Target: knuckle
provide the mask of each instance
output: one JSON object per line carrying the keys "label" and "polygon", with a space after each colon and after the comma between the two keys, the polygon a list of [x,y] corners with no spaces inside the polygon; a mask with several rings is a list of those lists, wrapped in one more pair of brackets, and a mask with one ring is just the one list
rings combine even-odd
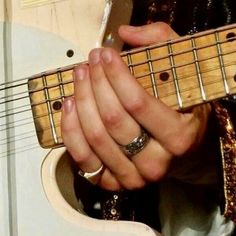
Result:
{"label": "knuckle", "polygon": [[166,172],[164,169],[159,168],[155,168],[155,170],[153,167],[152,172],[145,173],[145,177],[149,182],[153,182],[158,181],[161,179],[162,179]]}
{"label": "knuckle", "polygon": [[80,165],[93,158],[95,154],[94,153],[90,148],[89,146],[85,145],[82,143],[79,149],[78,146],[78,142],[71,140],[70,141],[65,143],[65,145],[72,158],[73,158],[76,163]]}
{"label": "knuckle", "polygon": [[159,36],[160,34],[163,39],[167,39],[171,37],[174,31],[172,29],[167,23],[163,22],[157,22],[156,25],[157,23],[158,27],[156,27],[157,32],[156,32]]}
{"label": "knuckle", "polygon": [[99,145],[103,144],[104,142],[104,133],[105,133],[103,129],[98,127],[99,128],[95,128],[91,130],[90,131],[87,135],[87,138],[90,144]]}
{"label": "knuckle", "polygon": [[129,174],[123,175],[121,179],[120,180],[123,187],[129,190],[133,190],[142,188],[143,186],[144,188],[145,182],[141,179],[143,178],[134,175],[133,176],[131,171]]}
{"label": "knuckle", "polygon": [[117,111],[109,111],[107,112],[102,115],[102,119],[104,123],[105,126],[110,128],[114,128],[119,127],[120,123],[121,123],[122,117],[121,113]]}
{"label": "knuckle", "polygon": [[123,185],[126,189],[131,190],[141,189],[145,185],[143,181],[133,180],[134,181],[130,180],[126,180],[123,184]]}
{"label": "knuckle", "polygon": [[157,23],[158,25],[158,29],[162,32],[164,33],[165,32],[171,29],[171,27],[169,26],[170,25],[164,22],[159,22]]}
{"label": "knuckle", "polygon": [[74,154],[74,155],[72,154],[75,161],[80,164],[83,163],[84,163],[91,158],[93,154],[92,151],[84,150],[81,149],[79,153]]}
{"label": "knuckle", "polygon": [[138,98],[133,98],[133,99],[127,102],[126,107],[129,112],[133,114],[137,114],[144,113],[146,108],[146,104],[145,100],[140,97],[136,97]]}
{"label": "knuckle", "polygon": [[122,189],[122,188],[118,181],[116,181],[108,179],[103,179],[103,177],[100,183],[100,186],[105,189],[109,191],[118,191]]}
{"label": "knuckle", "polygon": [[166,172],[166,168],[163,166],[159,165],[159,162],[158,165],[152,165],[154,164],[147,166],[143,167],[142,172],[143,177],[148,181],[150,182],[154,182],[159,180],[164,176]]}
{"label": "knuckle", "polygon": [[65,121],[61,122],[61,127],[62,135],[65,135],[63,136],[67,135],[75,130],[75,128],[73,124],[73,123]]}
{"label": "knuckle", "polygon": [[70,131],[71,130],[72,130],[70,126],[66,125],[64,121],[63,123],[62,121],[61,126],[62,135],[64,135]]}
{"label": "knuckle", "polygon": [[186,131],[182,131],[180,135],[175,135],[177,136],[173,137],[175,139],[171,141],[170,151],[176,156],[181,156],[186,153],[186,151],[190,149],[193,144],[193,139],[190,134],[189,135]]}

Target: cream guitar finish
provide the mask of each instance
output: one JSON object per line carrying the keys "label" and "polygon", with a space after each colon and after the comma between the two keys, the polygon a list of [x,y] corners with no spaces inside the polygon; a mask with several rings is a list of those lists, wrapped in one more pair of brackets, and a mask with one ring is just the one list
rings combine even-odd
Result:
{"label": "cream guitar finish", "polygon": [[[94,47],[101,46],[103,42],[119,48],[119,44],[112,45],[117,36],[113,30],[119,24],[128,20],[130,14],[131,0],[122,0],[122,4],[118,4],[119,0],[115,1],[97,0],[0,0],[0,100],[0,236],[61,236],[68,235],[93,236],[97,235],[112,236],[150,236],[157,234],[147,226],[139,223],[101,221],[89,218],[80,211],[78,203],[74,195],[72,183],[73,179],[68,161],[63,148],[49,151],[40,148],[36,137],[27,90],[27,77],[40,72],[64,66],[86,60],[89,50]],[[65,184],[62,180],[67,180]]]}

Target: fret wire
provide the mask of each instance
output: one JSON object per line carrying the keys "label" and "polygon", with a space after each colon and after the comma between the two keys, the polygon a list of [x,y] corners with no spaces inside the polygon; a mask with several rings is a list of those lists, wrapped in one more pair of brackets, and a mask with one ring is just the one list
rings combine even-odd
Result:
{"label": "fret wire", "polygon": [[[128,66],[131,67],[138,66],[143,64],[146,62],[135,63],[131,63],[129,57],[130,59],[130,54],[128,57],[128,54],[136,52],[134,51],[133,50],[130,52],[121,53],[121,55],[125,56],[125,54],[127,54],[126,56],[128,59]],[[53,72],[46,72],[41,74],[44,74],[40,76],[40,77],[49,75],[59,72],[61,72],[60,73],[68,70],[68,68],[67,67]],[[184,50],[182,51],[177,53],[173,53],[173,56],[176,56],[181,55],[185,53],[191,52],[191,50]],[[203,46],[197,47],[196,46],[196,50],[198,50],[206,48],[217,45],[215,44],[211,44]],[[162,57],[155,58],[151,61],[156,61],[168,58],[168,56],[166,56]],[[40,89],[42,88],[38,89],[33,89],[26,92],[35,92],[40,91],[44,88]],[[73,82],[73,80],[69,81],[63,82],[63,85],[66,84]],[[158,44],[154,46],[149,48],[149,49],[158,48]],[[47,88],[55,87],[58,85],[56,84],[54,85],[47,86]],[[39,77],[39,76],[36,75],[36,76],[31,77],[30,80]],[[210,58],[206,58],[203,60],[208,60],[213,58],[215,57],[208,57]],[[227,40],[222,40],[221,43],[223,43],[227,42]],[[190,64],[192,63],[187,63],[180,66],[184,66]],[[139,52],[140,50],[143,52],[144,49],[140,49]],[[225,55],[230,54],[228,53],[226,54],[222,54]],[[175,40],[173,40],[173,42],[174,44]],[[133,71],[131,68],[131,72]],[[171,44],[172,42],[172,41],[170,42]],[[233,50],[232,53],[234,52]],[[180,42],[182,42],[181,40]],[[159,72],[161,72],[160,70]]]}
{"label": "fret wire", "polygon": [[59,84],[60,92],[62,100],[63,102],[65,97],[65,92],[63,84],[62,75],[61,77],[61,73],[59,70],[57,73],[57,76]]}
{"label": "fret wire", "polygon": [[[43,100],[39,102],[35,103],[31,103],[31,106],[34,106],[44,104],[47,102],[51,102],[56,101],[61,98],[59,97],[53,97],[55,98],[46,99],[48,100]],[[184,80],[194,75],[195,74],[188,74],[188,76],[180,77],[179,76],[178,80]],[[218,66],[210,70],[204,70],[203,73],[205,73],[221,68]],[[145,77],[149,74],[144,74],[141,76],[137,78],[140,79]],[[69,97],[74,95],[71,93],[72,94],[65,95],[65,97]],[[229,64],[225,64],[226,67],[232,65],[230,62]],[[213,81],[213,83],[216,83],[217,79],[216,81]],[[143,87],[146,89],[149,87]],[[194,87],[194,89],[197,88],[199,87]],[[160,71],[158,71],[159,74]],[[155,72],[153,73],[157,73],[157,72]],[[45,87],[48,88],[48,86]],[[177,68],[176,66],[175,68]],[[162,86],[161,84],[160,86]],[[185,91],[184,89],[183,91]],[[186,91],[188,91],[187,89]],[[164,73],[164,70],[163,71]],[[168,97],[168,94],[167,95]]]}
{"label": "fret wire", "polygon": [[[194,63],[194,61],[191,61],[191,62],[183,64],[182,64],[175,66],[175,68],[179,68],[190,65]],[[209,57],[207,58],[206,58],[202,60],[198,60],[198,64],[200,62],[204,62],[209,60],[211,59],[218,58],[216,57]],[[172,69],[170,68],[172,67],[161,70],[154,71],[154,73],[160,73],[164,72],[169,69]],[[150,74],[149,73],[145,73],[136,77],[138,79],[146,76]],[[234,51],[229,52],[222,55],[231,55],[229,54],[234,53]],[[202,73],[209,72],[209,70],[205,70],[203,71],[202,72]],[[177,80],[180,80],[186,78],[184,77],[181,78]],[[174,56],[175,56],[175,54],[171,54]],[[196,73],[192,74],[192,75],[196,75],[194,74]],[[157,60],[152,60],[155,61]],[[215,43],[214,45],[216,45]],[[197,48],[196,49],[197,51]]]}
{"label": "fret wire", "polygon": [[[41,87],[36,89],[32,89],[26,92],[30,93],[33,93],[41,91],[46,88],[47,89],[55,88],[61,85],[62,86],[67,86],[65,85],[73,83],[73,78],[72,80],[63,82],[61,83],[57,83],[49,85],[44,86],[46,87]],[[52,74],[48,74],[47,76],[54,75]],[[60,72],[55,72],[58,73],[64,72],[62,71]]]}
{"label": "fret wire", "polygon": [[203,101],[206,101],[207,100],[205,91],[204,90],[202,78],[202,75],[201,75],[199,63],[198,56],[196,48],[195,38],[191,38],[191,42],[193,50],[194,62],[197,73],[197,77],[200,88],[200,90]]}
{"label": "fret wire", "polygon": [[[134,49],[130,50],[132,51],[128,51],[120,54],[122,55],[120,56],[126,56],[124,55],[139,53],[145,51],[146,49],[153,50],[151,49],[156,49],[168,46],[168,44],[172,44],[181,42],[185,42],[191,39],[192,36],[184,36],[186,37],[175,39],[176,40],[171,40],[167,42],[148,46],[149,47],[145,47]],[[208,36],[214,34],[211,32],[209,33],[204,33],[206,34],[199,33],[195,35],[195,38],[198,38],[204,36]],[[173,56],[181,55],[192,51],[190,50],[184,50],[177,53],[173,53]],[[201,49],[208,48],[212,46],[215,46],[215,44],[206,44],[208,45],[201,46],[195,49]],[[169,57],[167,56],[163,56],[165,57],[160,57],[156,59],[165,59]],[[219,41],[222,43],[228,42],[227,38],[226,40]],[[144,63],[140,62],[142,63],[133,64],[133,66],[139,65]],[[236,37],[232,37],[231,40],[236,39]]]}
{"label": "fret wire", "polygon": [[[192,52],[192,49],[188,50],[187,48],[187,50],[183,50],[176,53],[172,53],[172,54],[174,57],[177,56]],[[157,45],[154,46],[146,47],[139,50],[138,52],[143,52],[148,49],[151,50],[159,48],[161,48],[161,46]],[[216,43],[212,43],[214,44],[209,44],[202,46],[200,46],[196,47],[196,50],[205,49],[212,47],[212,46],[216,46]],[[168,54],[167,56],[162,56],[152,59],[152,61],[156,61],[169,58]],[[133,68],[134,67],[137,66],[142,65],[147,62],[143,61],[142,62],[134,63],[132,63]],[[128,55],[129,54],[135,54],[136,51],[132,51],[134,50],[125,53]],[[220,43],[224,43],[228,42],[228,40],[221,40]],[[203,60],[206,60],[211,59],[215,57],[210,57],[205,59]],[[188,40],[180,41],[181,42],[187,42],[185,41],[192,39],[190,38],[186,39]],[[175,41],[169,41],[170,44],[175,43]],[[195,36],[193,37],[197,38],[199,37]],[[167,46],[167,42],[166,44],[163,46]],[[183,66],[185,65],[189,65],[187,64],[183,64]],[[121,55],[125,56],[122,54],[121,54]],[[234,52],[233,50],[232,53]],[[223,55],[225,55],[224,53]],[[236,37],[235,38],[236,40]]]}
{"label": "fret wire", "polygon": [[[57,99],[61,99],[61,96],[58,96],[54,98],[50,98],[48,99],[42,100],[39,102],[35,103],[31,103],[31,106],[35,106],[44,104],[48,102],[53,102],[59,100]],[[67,97],[73,96],[73,93],[67,95],[65,95],[65,99]]]}
{"label": "fret wire", "polygon": [[226,94],[228,95],[230,94],[229,87],[227,81],[226,73],[225,70],[223,56],[220,42],[219,41],[219,32],[217,31],[216,30],[214,34],[215,36],[217,49],[219,62],[220,64],[220,68],[222,76],[223,81]]}
{"label": "fret wire", "polygon": [[[57,123],[58,122],[54,123],[55,128],[56,127],[60,127],[60,123],[59,122]],[[179,105],[178,102],[174,104],[170,107],[175,107]],[[48,126],[47,128],[46,126],[44,130],[48,130],[52,128]],[[198,99],[195,98],[193,101],[196,100],[196,103],[193,104],[199,104],[197,103]]]}
{"label": "fret wire", "polygon": [[[51,130],[54,141],[57,145],[58,141],[56,133],[56,129],[53,118],[51,105],[49,101],[50,97],[49,94],[48,89],[44,89],[45,97],[46,97],[46,101],[48,112],[49,119],[50,123]],[[43,85],[46,86],[47,86],[46,76],[44,76],[42,77]]]}
{"label": "fret wire", "polygon": [[171,69],[174,81],[174,83],[176,91],[177,98],[180,109],[181,108],[183,107],[182,99],[180,94],[179,83],[178,85],[178,80],[176,72],[175,64],[174,60],[173,55],[172,45],[169,43],[167,44],[168,48],[169,58],[170,59]]}
{"label": "fret wire", "polygon": [[[62,111],[55,111],[52,113],[50,113],[49,112],[38,115],[33,117],[35,119],[44,118],[48,116],[49,113],[50,115],[61,113],[60,112]],[[32,111],[30,109],[27,111]],[[55,126],[55,121],[54,124]],[[21,113],[20,111],[19,113]]]}
{"label": "fret wire", "polygon": [[[44,88],[42,87],[43,88],[32,89],[27,91],[27,92],[32,93],[42,91]],[[175,68],[179,68],[183,66],[186,66],[192,64],[192,62],[188,63],[182,64],[178,66],[175,66]],[[62,82],[62,86],[66,86],[66,85],[71,83],[74,81],[72,80],[68,81]],[[59,85],[57,84],[53,84],[55,85],[47,85],[45,88],[50,89],[51,88],[53,88]],[[199,60],[198,62],[202,62],[205,61],[216,58],[214,57],[209,57],[203,60]],[[136,76],[137,79],[144,77],[148,75],[148,73],[145,73],[139,76]],[[154,71],[154,73],[161,73],[167,70],[156,70],[158,71]],[[228,52],[221,55],[231,55],[229,54],[234,53],[234,51],[232,51]],[[28,98],[28,95],[23,97],[18,98],[18,100],[26,98]],[[10,100],[6,100],[6,102],[12,102],[13,101],[17,99],[12,99]],[[154,59],[151,61],[155,61],[159,60],[159,58],[158,59]],[[0,104],[4,104],[5,102],[0,102]],[[15,95],[19,95],[21,93],[17,94],[19,93],[15,94]],[[2,97],[1,99],[3,99],[7,97]],[[37,104],[30,104],[33,105],[39,105]],[[173,54],[174,56],[179,54]],[[40,103],[44,103],[46,101],[44,101]],[[195,49],[198,50],[198,48]],[[216,45],[215,43],[214,45]],[[72,93],[71,95],[73,95]]]}
{"label": "fret wire", "polygon": [[146,55],[148,60],[148,64],[150,73],[152,86],[153,92],[155,97],[158,98],[158,94],[156,82],[155,76],[152,63],[151,54],[149,49],[146,49]]}
{"label": "fret wire", "polygon": [[[176,53],[172,53],[173,57],[175,55],[181,54],[186,51],[182,51],[184,52]],[[48,88],[51,87],[57,86],[55,85],[53,86],[47,86]],[[212,59],[210,58],[205,58],[207,59],[203,59],[205,60]],[[130,63],[130,67],[131,65],[132,64],[133,67],[134,65],[135,64]],[[38,90],[38,91],[42,89],[37,89],[34,91]],[[205,46],[203,47],[198,47],[201,48],[205,48]],[[220,41],[223,42],[225,42],[225,40]],[[128,58],[131,58],[130,54]],[[65,69],[61,70],[59,71],[65,71],[63,70]],[[156,60],[160,59],[158,58],[159,59],[154,59]],[[175,42],[175,40],[172,41]],[[175,68],[177,68],[176,65]],[[133,70],[133,68],[130,69]],[[219,39],[218,42],[219,44]],[[214,45],[216,45],[215,43]],[[130,59],[128,60],[130,61]]]}
{"label": "fret wire", "polygon": [[[34,119],[36,119],[48,116],[48,113],[44,113],[46,114],[43,114],[39,116],[34,116]],[[31,102],[31,106],[34,106],[44,104],[46,103],[45,100],[43,102],[32,104]],[[171,96],[176,93],[167,93],[165,96],[160,98],[161,99],[165,98],[166,97]],[[25,112],[31,111],[31,109],[25,109],[27,110],[20,111],[16,113],[17,114],[19,114]],[[225,64],[226,67],[230,66],[231,65],[232,65],[230,62],[229,64]],[[6,116],[8,116],[14,115],[15,113],[11,113]],[[54,99],[50,99],[47,101],[52,101],[56,100],[55,98]],[[216,83],[216,81],[212,81],[211,83],[208,84]],[[66,97],[69,96],[67,97],[74,95],[72,94],[68,95],[66,95]],[[213,70],[218,69],[219,69],[219,66],[218,66]],[[56,111],[55,113],[55,110],[52,114],[58,113],[59,111],[58,112]],[[192,89],[194,90],[195,88],[199,88],[197,87],[193,87]],[[235,89],[236,87],[233,86],[232,89]],[[210,70],[207,70],[204,72],[208,72]],[[0,118],[3,117],[1,118],[5,117],[5,115],[3,116],[0,117]],[[186,77],[181,78],[184,79],[188,77]],[[187,90],[185,91],[190,91],[188,90]]]}
{"label": "fret wire", "polygon": [[[52,84],[54,85],[49,85],[45,86],[45,88],[32,89],[27,92],[31,93],[37,92],[41,91],[46,88],[48,89],[57,87],[57,86],[61,84]],[[181,67],[190,65],[194,63],[194,62],[195,61],[183,64],[174,67],[177,68],[181,68]],[[143,78],[144,77],[149,75],[149,73],[144,73],[138,76],[136,74],[136,78],[139,79]],[[212,59],[217,58],[215,57],[209,57],[202,60],[198,60],[198,62],[203,62]],[[73,82],[73,80],[69,80],[69,81],[62,82],[61,85],[64,86]],[[165,70],[161,70],[153,71],[155,73],[161,73],[166,71],[166,69]],[[234,51],[231,51],[221,55],[228,55],[232,53],[234,53]],[[152,59],[152,61],[158,61],[159,59],[159,58],[157,59]],[[178,53],[176,54],[171,54],[174,56],[179,55]],[[139,65],[137,64],[133,64],[134,66]],[[197,51],[200,48],[196,48]],[[22,99],[26,97],[21,97]],[[168,68],[167,69],[172,69],[170,68],[172,67]],[[206,71],[205,71],[203,72],[208,72]],[[44,101],[41,102],[44,103]],[[216,45],[215,43],[214,45]],[[143,62],[142,64],[144,64]],[[60,71],[59,73],[61,73]],[[72,93],[71,95],[73,95]],[[34,103],[33,105],[35,105]],[[28,98],[28,95],[27,96]]]}
{"label": "fret wire", "polygon": [[133,76],[134,74],[133,66],[131,54],[129,53],[127,53],[128,65],[130,71]]}

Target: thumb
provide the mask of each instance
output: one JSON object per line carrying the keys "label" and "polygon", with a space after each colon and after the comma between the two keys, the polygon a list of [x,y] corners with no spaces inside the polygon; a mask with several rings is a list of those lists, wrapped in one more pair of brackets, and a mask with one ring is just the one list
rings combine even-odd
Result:
{"label": "thumb", "polygon": [[121,25],[118,31],[119,35],[123,41],[133,46],[142,46],[151,44],[161,42],[172,39],[178,37],[177,33],[167,24],[163,22],[157,22],[155,23],[137,27],[126,25]]}

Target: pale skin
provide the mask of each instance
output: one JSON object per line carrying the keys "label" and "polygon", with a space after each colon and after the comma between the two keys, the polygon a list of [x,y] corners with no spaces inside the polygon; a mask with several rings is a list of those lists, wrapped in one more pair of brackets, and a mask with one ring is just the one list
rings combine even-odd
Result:
{"label": "pale skin", "polygon": [[[103,188],[110,190],[118,190],[122,188],[131,189],[141,188],[150,182],[158,181],[168,173],[171,160],[195,153],[205,134],[208,120],[211,109],[209,105],[204,105],[193,108],[190,112],[180,113],[170,108],[159,100],[150,95],[143,89],[132,75],[126,65],[122,60],[118,52],[110,48],[101,48],[90,51],[88,65],[79,65],[74,71],[74,81],[75,93],[73,98],[66,99],[63,105],[62,116],[62,132],[64,144],[82,171],[89,172],[96,171],[102,164],[106,167],[98,183]],[[166,24],[158,22],[150,25],[140,27],[122,26],[119,30],[120,37],[126,42],[134,46],[142,46],[178,37],[176,33]],[[124,155],[119,146],[129,144],[140,132],[140,127],[144,127],[149,133],[151,138],[148,144],[141,152],[130,158]]]}

